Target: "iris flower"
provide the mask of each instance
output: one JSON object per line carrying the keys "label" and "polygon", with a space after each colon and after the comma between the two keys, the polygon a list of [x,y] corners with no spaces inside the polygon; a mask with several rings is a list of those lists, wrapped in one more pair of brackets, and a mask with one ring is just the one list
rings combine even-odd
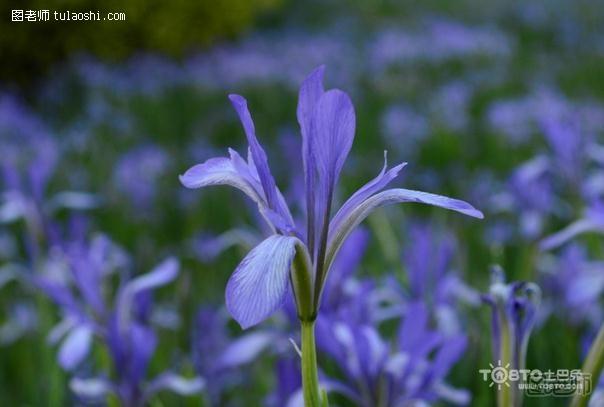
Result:
{"label": "iris flower", "polygon": [[[75,373],[70,382],[70,389],[84,402],[97,402],[111,394],[117,396],[123,406],[136,407],[144,405],[159,391],[168,390],[181,395],[197,394],[205,388],[205,382],[201,377],[185,378],[169,369],[147,381],[149,365],[158,348],[158,337],[152,325],[151,314],[153,306],[152,292],[174,281],[179,274],[179,262],[173,258],[166,259],[149,272],[123,282],[114,297],[104,295],[108,279],[125,260],[120,249],[105,237],[99,235],[89,245],[79,242],[65,252],[66,269],[61,269],[65,274],[49,271],[34,281],[42,292],[58,305],[62,312],[64,319],[50,332],[49,339],[52,343],[62,342],[58,353],[58,362],[63,369]],[[112,379],[104,375],[85,377],[80,375],[84,362],[92,360],[90,356],[97,341],[106,347],[115,375]]]}
{"label": "iris flower", "polygon": [[[541,300],[541,290],[535,283],[517,281],[506,284],[503,270],[495,265],[492,269],[491,283],[489,293],[482,296],[483,302],[491,307],[492,315],[492,334],[493,356],[502,366],[507,366],[511,369],[521,370],[525,368],[526,355],[529,338],[536,321],[537,313]],[[521,387],[515,386],[502,386],[502,391],[497,392],[498,406],[506,406],[510,405],[521,406],[523,394]]]}
{"label": "iris flower", "polygon": [[256,137],[255,127],[245,99],[237,94],[228,96],[243,126],[249,147],[247,161],[230,148],[228,157],[212,158],[189,169],[179,179],[186,188],[198,188],[214,185],[229,185],[241,190],[254,201],[273,233],[248,253],[228,281],[226,289],[226,306],[234,318],[244,329],[255,325],[267,318],[285,302],[289,282],[293,289],[298,315],[302,325],[302,365],[306,405],[321,405],[316,375],[316,359],[314,341],[314,324],[320,305],[322,291],[333,260],[341,247],[353,230],[376,208],[393,203],[416,202],[438,206],[481,219],[483,214],[466,202],[434,194],[406,189],[384,189],[398,174],[406,163],[388,169],[386,162],[378,175],[359,189],[333,214],[333,200],[340,173],[353,143],[356,121],[354,107],[348,95],[339,89],[325,90],[323,86],[324,66],[313,71],[304,81],[299,92],[297,115],[302,137],[302,158],[305,187],[306,217],[305,226],[296,224],[270,170],[266,154]]}

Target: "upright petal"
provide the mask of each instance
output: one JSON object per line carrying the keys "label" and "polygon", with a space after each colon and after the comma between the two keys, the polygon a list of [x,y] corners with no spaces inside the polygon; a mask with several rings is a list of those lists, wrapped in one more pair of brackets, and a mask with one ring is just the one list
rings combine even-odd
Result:
{"label": "upright petal", "polygon": [[245,329],[264,320],[283,304],[286,297],[289,272],[295,253],[296,238],[279,235],[273,235],[262,242],[251,251],[239,265],[227,283],[226,294],[226,305],[233,318]]}
{"label": "upright petal", "polygon": [[315,185],[316,159],[312,148],[314,133],[311,129],[314,111],[318,101],[324,92],[323,83],[322,85],[325,66],[320,66],[311,73],[304,81],[300,89],[297,110],[297,117],[301,129],[302,139],[302,154],[304,171],[306,198],[307,220],[307,241],[311,255],[314,255],[314,246],[315,234],[317,233],[315,216]]}
{"label": "upright petal", "polygon": [[439,195],[424,192],[405,189],[390,189],[374,195],[365,200],[348,213],[348,215],[341,222],[338,227],[330,232],[330,236],[325,263],[325,269],[329,269],[330,265],[342,244],[355,227],[359,225],[373,210],[379,207],[391,204],[407,202],[414,202],[427,204],[440,207],[462,213],[463,214],[481,219],[483,218],[483,214],[468,203],[460,200],[454,199]]}
{"label": "upright petal", "polygon": [[[300,126],[303,139],[303,152],[308,149],[308,139],[311,135],[310,132],[312,117],[316,104],[324,92],[323,81],[325,66],[323,65],[317,68],[305,79],[300,88],[297,109],[297,118]],[[307,157],[304,154],[304,159]]]}
{"label": "upright petal", "polygon": [[317,252],[316,267],[316,278],[318,282],[315,286],[314,301],[318,301],[327,269],[323,268],[329,229],[329,218],[334,190],[341,170],[351,148],[354,137],[355,125],[355,114],[353,105],[347,94],[339,90],[329,90],[320,97],[314,112],[312,124],[313,135],[311,148],[313,155],[316,159],[317,179],[315,185],[315,213],[313,229],[317,237],[316,247],[311,248]]}
{"label": "upright petal", "polygon": [[247,106],[247,102],[243,96],[232,94],[229,98],[238,114],[246,135],[255,167],[256,167],[268,204],[271,209],[276,209],[277,201],[276,185],[273,177],[270,171],[266,154],[256,138],[254,124]]}
{"label": "upright petal", "polygon": [[442,380],[448,373],[452,366],[462,357],[467,345],[467,340],[465,336],[461,335],[457,335],[446,339],[441,347],[438,351],[434,359],[431,371],[431,380]]}
{"label": "upright petal", "polygon": [[128,341],[126,345],[130,347],[129,359],[126,366],[120,367],[128,371],[129,379],[131,383],[139,383],[146,375],[149,363],[157,348],[158,339],[153,330],[146,326],[141,324],[132,324],[128,333],[127,338],[122,338],[123,341]]}
{"label": "upright petal", "polygon": [[348,95],[344,92],[336,89],[332,89],[324,93],[320,98],[315,108],[312,127],[314,132],[312,143],[313,152],[317,160],[317,167],[322,183],[327,183],[327,188],[334,187],[340,172],[352,146],[356,122],[354,107]]}
{"label": "upright petal", "polygon": [[427,308],[422,302],[413,302],[408,306],[405,318],[404,319],[399,328],[399,333],[398,337],[400,349],[407,352],[411,351],[422,342],[426,331],[427,333],[429,316]]}

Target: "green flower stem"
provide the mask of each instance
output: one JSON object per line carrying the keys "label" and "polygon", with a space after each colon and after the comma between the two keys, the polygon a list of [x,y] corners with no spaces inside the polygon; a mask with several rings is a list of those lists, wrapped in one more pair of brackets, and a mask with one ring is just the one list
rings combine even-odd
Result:
{"label": "green flower stem", "polygon": [[[500,365],[506,369],[513,367],[512,362],[513,347],[512,340],[512,336],[507,322],[507,317],[501,307],[499,307],[499,316],[501,323],[500,361]],[[517,405],[514,405],[515,394],[513,386],[516,386],[515,382],[511,384],[507,381],[502,384],[497,393],[497,407],[521,407]]]}
{"label": "green flower stem", "polygon": [[314,321],[301,321],[301,331],[302,341],[301,345],[302,371],[302,381],[305,407],[321,407],[325,404],[320,401],[322,399],[319,387],[317,363],[314,330]]}
{"label": "green flower stem", "polygon": [[[603,368],[604,368],[604,323],[599,331],[599,332],[591,347],[582,368],[582,373],[591,375],[591,381],[592,389],[599,382],[599,378]],[[575,393],[571,403],[571,407],[583,407],[587,406],[591,394],[582,394],[586,392],[581,392],[581,394]]]}

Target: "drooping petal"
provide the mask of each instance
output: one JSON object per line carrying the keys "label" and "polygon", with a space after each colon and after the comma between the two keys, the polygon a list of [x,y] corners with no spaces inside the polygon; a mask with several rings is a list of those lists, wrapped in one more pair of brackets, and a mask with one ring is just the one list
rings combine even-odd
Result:
{"label": "drooping petal", "polygon": [[55,345],[67,335],[72,329],[76,325],[76,321],[69,318],[65,318],[62,320],[53,327],[47,336],[47,342],[52,345]]}
{"label": "drooping petal", "polygon": [[440,207],[458,212],[463,214],[481,219],[483,218],[483,214],[468,203],[460,200],[454,199],[439,195],[424,192],[405,189],[390,189],[374,195],[370,197],[361,203],[349,213],[347,217],[342,220],[338,228],[331,231],[330,236],[325,263],[325,268],[328,269],[342,244],[354,228],[360,224],[373,210],[379,207],[396,203],[413,202],[422,203]]}
{"label": "drooping petal", "polygon": [[117,306],[118,320],[122,327],[125,322],[130,318],[130,314],[132,310],[132,304],[136,296],[160,287],[169,283],[177,277],[179,270],[179,262],[174,258],[169,258],[158,265],[153,270],[130,281],[119,291],[117,302]]}
{"label": "drooping petal", "polygon": [[206,387],[206,382],[200,377],[187,378],[171,372],[167,372],[161,374],[152,381],[147,390],[145,399],[148,399],[156,393],[163,390],[168,390],[182,396],[194,395],[201,392]]}
{"label": "drooping petal", "polygon": [[[230,158],[222,157],[212,158],[203,163],[192,167],[179,177],[182,184],[188,188],[200,188],[213,185],[229,185],[242,191],[257,204],[260,212],[271,228],[287,232],[283,229],[293,229],[293,219],[279,190],[275,187],[276,201],[276,210],[270,207],[257,169],[253,160],[246,162],[236,151],[229,149]],[[278,215],[271,218],[268,214],[271,210]],[[280,225],[287,225],[282,229]]]}
{"label": "drooping petal", "polygon": [[269,346],[270,346],[275,338],[274,334],[267,332],[254,332],[239,338],[230,344],[218,359],[218,365],[222,368],[227,368],[239,366],[251,362],[263,351]]}
{"label": "drooping petal", "polygon": [[291,264],[295,254],[295,246],[297,238],[279,235],[273,235],[262,242],[257,246],[244,258],[228,281],[226,291],[226,305],[233,318],[245,329],[258,323],[265,319],[281,306],[286,298],[287,286]]}
{"label": "drooping petal", "polygon": [[59,363],[64,370],[71,370],[78,366],[78,365],[89,353],[92,340],[92,330],[86,326],[80,326],[73,329],[68,335],[61,346],[58,357]]}
{"label": "drooping petal", "polygon": [[143,291],[150,290],[160,287],[169,283],[175,279],[178,274],[179,262],[174,258],[168,258],[158,265],[151,271],[132,280],[125,286],[125,290],[129,292],[132,295],[139,293]]}
{"label": "drooping petal", "polygon": [[93,194],[75,191],[63,191],[50,198],[46,205],[46,209],[51,213],[58,209],[65,208],[75,210],[88,210],[96,208],[100,205],[100,198]]}
{"label": "drooping petal", "polygon": [[259,205],[267,206],[265,199],[258,192],[250,182],[250,178],[241,173],[236,166],[232,158],[219,157],[212,158],[201,164],[195,165],[178,178],[186,188],[200,188],[213,185],[228,185],[239,189]]}
{"label": "drooping petal", "polygon": [[560,231],[549,236],[542,240],[539,247],[543,250],[551,250],[558,247],[572,239],[578,235],[588,232],[604,232],[604,224],[601,222],[597,222],[587,218],[585,219],[581,219],[574,222]]}
{"label": "drooping petal", "polygon": [[349,214],[355,208],[369,197],[385,188],[389,184],[407,164],[406,162],[400,164],[387,171],[387,158],[385,152],[384,157],[384,165],[380,173],[372,180],[367,183],[359,189],[344,203],[330,222],[330,230],[336,229]]}
{"label": "drooping petal", "polygon": [[105,398],[110,393],[114,392],[114,389],[111,383],[105,378],[82,378],[74,377],[69,384],[70,388],[77,396],[87,400],[99,400]]}

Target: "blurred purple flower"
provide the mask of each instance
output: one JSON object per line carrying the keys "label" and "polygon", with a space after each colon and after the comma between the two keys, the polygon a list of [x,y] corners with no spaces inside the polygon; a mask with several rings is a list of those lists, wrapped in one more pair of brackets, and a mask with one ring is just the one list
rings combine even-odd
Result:
{"label": "blurred purple flower", "polygon": [[410,108],[400,105],[391,105],[382,115],[380,121],[381,127],[381,131],[384,135],[387,142],[395,148],[398,154],[405,154],[410,155],[417,150],[420,142],[426,139],[431,129],[427,119]]}
{"label": "blurred purple flower", "polygon": [[459,305],[463,303],[473,305],[480,305],[480,295],[465,283],[453,270],[453,256],[457,249],[457,244],[451,235],[444,233],[439,233],[432,225],[416,223],[409,228],[409,236],[408,243],[404,252],[404,263],[409,280],[409,291],[408,296],[411,302],[423,301],[437,320],[439,331],[450,334],[456,334],[463,331],[459,317]]}
{"label": "blurred purple flower", "polygon": [[454,21],[438,20],[428,20],[418,32],[388,29],[378,33],[376,38],[371,46],[370,59],[373,69],[381,72],[392,66],[422,63],[441,63],[454,59],[466,59],[474,57],[504,58],[510,55],[512,47],[510,39],[503,33],[488,27],[470,27]]}
{"label": "blurred purple flower", "polygon": [[[493,361],[497,360],[498,365],[507,366],[511,369],[525,369],[526,354],[529,338],[537,317],[537,313],[541,300],[541,290],[536,284],[525,282],[514,282],[506,284],[503,270],[496,265],[492,270],[492,280],[488,294],[483,295],[483,301],[492,308],[492,337]],[[513,404],[520,406],[524,391],[514,384],[511,389]]]}
{"label": "blurred purple flower", "polygon": [[562,313],[566,321],[576,324],[586,322],[594,329],[598,329],[602,316],[601,302],[604,291],[604,263],[600,261],[590,260],[584,247],[576,243],[573,243],[564,248],[557,256],[549,255],[542,258],[540,264],[543,289],[548,293],[547,304],[549,310],[557,310],[556,314]]}
{"label": "blurred purple flower", "polygon": [[439,125],[457,132],[461,132],[467,129],[469,118],[469,105],[471,100],[473,89],[468,83],[461,81],[455,81],[446,84],[437,91],[431,101],[430,110],[431,114],[439,124]]}
{"label": "blurred purple flower", "polygon": [[420,302],[409,303],[406,315],[399,327],[398,340],[393,347],[383,338],[374,326],[356,323],[348,320],[330,320],[325,316],[320,316],[317,323],[317,343],[319,348],[334,361],[342,373],[343,378],[339,379],[323,376],[322,385],[329,391],[342,394],[359,406],[397,406],[423,402],[430,403],[441,401],[459,405],[469,404],[470,394],[466,391],[452,388],[445,381],[446,376],[465,350],[466,340],[463,335],[446,336],[429,328],[429,310]]}
{"label": "blurred purple flower", "polygon": [[0,196],[0,225],[23,220],[27,231],[23,238],[31,260],[40,255],[42,243],[58,243],[59,225],[53,219],[61,209],[78,210],[86,210],[98,206],[98,199],[91,194],[73,191],[63,191],[51,195],[48,186],[57,166],[61,152],[58,144],[44,123],[13,98],[4,95],[0,97],[0,152],[4,158],[0,164],[0,182],[2,189]]}
{"label": "blurred purple flower", "polygon": [[158,183],[167,170],[170,162],[168,154],[162,149],[153,145],[145,145],[136,148],[124,154],[118,162],[114,171],[114,182],[118,189],[129,198],[132,203],[138,210],[147,209],[152,205],[156,197],[156,192]]}
{"label": "blurred purple flower", "polygon": [[36,278],[36,284],[62,311],[63,319],[53,330],[48,338],[53,343],[61,342],[58,357],[59,364],[67,371],[76,371],[88,357],[95,338],[107,347],[115,372],[114,380],[103,376],[87,378],[76,375],[71,380],[71,388],[77,396],[86,401],[102,400],[108,393],[114,393],[125,406],[141,406],[157,392],[165,389],[182,394],[195,394],[202,390],[204,383],[201,378],[185,379],[168,370],[147,382],[147,367],[157,347],[157,337],[151,325],[151,297],[152,291],[173,281],[178,274],[178,262],[174,259],[168,259],[149,272],[121,284],[113,300],[104,296],[107,277],[125,264],[124,253],[105,237],[100,236],[93,240],[89,246],[74,244],[69,247],[64,260],[67,269]]}

